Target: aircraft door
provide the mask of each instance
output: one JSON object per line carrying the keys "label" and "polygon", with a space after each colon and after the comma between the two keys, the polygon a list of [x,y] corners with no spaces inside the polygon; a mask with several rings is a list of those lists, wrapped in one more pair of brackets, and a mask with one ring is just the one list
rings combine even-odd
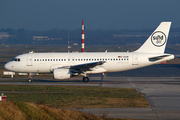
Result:
{"label": "aircraft door", "polygon": [[138,65],[138,55],[137,54],[133,54],[132,57],[132,65]]}
{"label": "aircraft door", "polygon": [[32,66],[33,64],[32,63],[33,59],[32,55],[28,55],[27,58],[26,62],[28,63],[25,65],[29,66]]}

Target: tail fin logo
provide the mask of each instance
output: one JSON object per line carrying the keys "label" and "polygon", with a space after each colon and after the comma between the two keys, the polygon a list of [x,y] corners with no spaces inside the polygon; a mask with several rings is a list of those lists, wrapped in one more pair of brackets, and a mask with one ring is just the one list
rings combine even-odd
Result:
{"label": "tail fin logo", "polygon": [[163,46],[166,42],[166,35],[162,32],[160,31],[156,31],[158,32],[153,33],[151,37],[151,41],[153,44],[154,45],[158,47],[159,47]]}

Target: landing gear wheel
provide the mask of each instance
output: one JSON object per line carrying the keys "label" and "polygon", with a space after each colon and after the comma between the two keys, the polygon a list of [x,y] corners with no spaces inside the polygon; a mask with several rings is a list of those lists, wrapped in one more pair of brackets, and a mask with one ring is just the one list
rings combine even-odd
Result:
{"label": "landing gear wheel", "polygon": [[83,81],[85,82],[89,82],[89,78],[87,77],[83,77]]}
{"label": "landing gear wheel", "polygon": [[31,83],[32,81],[32,79],[30,78],[28,78],[28,82]]}

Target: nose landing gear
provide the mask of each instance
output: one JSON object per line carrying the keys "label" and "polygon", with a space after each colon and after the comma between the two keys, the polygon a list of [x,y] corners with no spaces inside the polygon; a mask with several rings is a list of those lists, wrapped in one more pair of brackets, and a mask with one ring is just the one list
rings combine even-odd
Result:
{"label": "nose landing gear", "polygon": [[31,83],[32,82],[32,78],[28,78],[28,82]]}
{"label": "nose landing gear", "polygon": [[29,73],[29,75],[28,82],[31,83],[32,81],[32,73]]}

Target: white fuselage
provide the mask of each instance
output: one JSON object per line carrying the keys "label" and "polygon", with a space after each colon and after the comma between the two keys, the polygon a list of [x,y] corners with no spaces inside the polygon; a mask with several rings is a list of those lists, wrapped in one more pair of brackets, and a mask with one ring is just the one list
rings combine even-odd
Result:
{"label": "white fuselage", "polygon": [[[159,63],[168,60],[174,59],[174,55],[161,53],[161,54],[148,53],[128,52],[106,52],[108,53],[102,52],[98,52],[100,53],[94,52],[88,53],[84,52],[86,53],[32,53],[22,54],[15,57],[14,59],[18,59],[9,62],[5,64],[5,68],[10,71],[26,73],[50,73],[56,68],[66,66],[72,66],[76,65],[89,63],[101,61],[105,61],[104,65],[98,66],[89,71],[86,71],[87,74],[99,73],[114,72],[124,71],[143,67]],[[159,60],[155,61],[149,61],[149,58],[158,56],[162,56],[160,55],[169,55],[169,56]]]}

